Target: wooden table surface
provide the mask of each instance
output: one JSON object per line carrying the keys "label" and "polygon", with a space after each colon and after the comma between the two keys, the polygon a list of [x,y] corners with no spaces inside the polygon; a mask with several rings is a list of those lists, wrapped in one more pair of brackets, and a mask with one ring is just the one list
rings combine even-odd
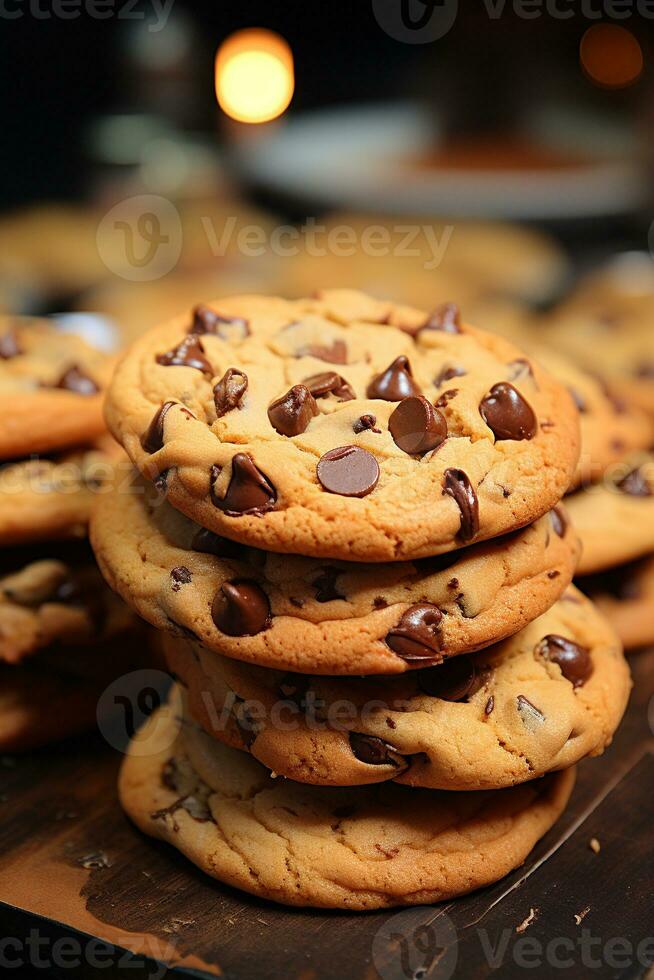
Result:
{"label": "wooden table surface", "polygon": [[[154,977],[171,975],[266,980],[406,980],[497,977],[654,978],[653,846],[654,740],[650,726],[654,721],[654,650],[633,656],[634,690],[628,712],[613,745],[602,757],[581,763],[577,785],[566,813],[520,868],[496,885],[457,901],[427,908],[360,914],[288,910],[245,895],[206,878],[171,847],[141,836],[123,816],[116,799],[115,782],[120,755],[96,735],[29,756],[0,759],[0,974],[19,975],[7,969],[22,962],[25,976],[34,976],[33,967],[48,964],[48,975],[66,977]],[[601,844],[598,854],[589,845],[593,837]],[[114,945],[111,954],[99,940]]]}

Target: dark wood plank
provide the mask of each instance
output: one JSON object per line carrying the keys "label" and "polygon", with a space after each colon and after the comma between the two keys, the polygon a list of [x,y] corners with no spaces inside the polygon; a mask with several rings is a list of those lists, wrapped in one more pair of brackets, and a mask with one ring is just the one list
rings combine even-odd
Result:
{"label": "dark wood plank", "polygon": [[[158,960],[189,976],[305,980],[368,980],[381,974],[382,980],[408,980],[412,977],[518,978],[562,976],[612,978],[644,978],[654,957],[654,922],[650,898],[654,876],[651,819],[654,790],[654,741],[647,716],[654,691],[654,654],[653,650],[633,658],[635,686],[627,716],[611,748],[602,757],[583,763],[569,809],[520,869],[492,887],[446,905],[388,913],[350,914],[285,909],[244,895],[208,879],[171,848],[141,836],[120,813],[114,786],[119,756],[97,737],[55,747],[31,757],[0,760],[0,904],[0,921],[5,936],[21,936],[36,926],[44,936],[76,934],[103,940],[151,958],[115,975],[154,976]],[[600,841],[599,855],[588,847],[592,837]],[[88,963],[79,976],[95,975]],[[101,867],[88,867],[99,853]],[[75,976],[69,967],[61,975]]]}

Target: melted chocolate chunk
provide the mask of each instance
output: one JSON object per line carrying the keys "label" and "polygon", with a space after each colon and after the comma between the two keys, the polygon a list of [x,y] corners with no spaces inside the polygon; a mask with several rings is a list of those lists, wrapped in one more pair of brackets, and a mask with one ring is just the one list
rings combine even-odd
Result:
{"label": "melted chocolate chunk", "polygon": [[247,320],[237,317],[226,317],[221,315],[204,305],[198,305],[193,312],[193,320],[189,333],[197,336],[209,334],[216,335],[226,340],[233,336],[243,339],[250,334],[249,324]]}
{"label": "melted chocolate chunk", "polygon": [[513,381],[527,377],[533,378],[533,369],[529,361],[525,358],[517,358],[507,365],[510,370],[509,375],[509,381]]}
{"label": "melted chocolate chunk", "polygon": [[230,411],[240,406],[248,386],[248,378],[244,371],[230,367],[213,389],[214,402],[217,418],[221,418]]}
{"label": "melted chocolate chunk", "polygon": [[299,384],[294,386],[282,396],[272,402],[268,408],[268,418],[272,426],[279,434],[290,437],[303,433],[306,429],[311,419],[320,413],[315,399],[306,385]]}
{"label": "melted chocolate chunk", "polygon": [[457,505],[461,514],[459,537],[464,542],[470,541],[479,532],[479,508],[477,495],[467,475],[462,470],[451,468],[445,471],[443,493],[451,496]]}
{"label": "melted chocolate chunk", "polygon": [[568,525],[567,520],[562,510],[556,505],[550,512],[550,520],[555,533],[561,538],[565,537]]}
{"label": "melted chocolate chunk", "polygon": [[516,706],[521,719],[526,728],[534,733],[545,720],[544,714],[523,695],[518,695],[516,699]]}
{"label": "melted chocolate chunk", "polygon": [[354,399],[356,395],[350,384],[340,375],[335,372],[325,372],[319,374],[310,376],[304,379],[303,383],[309,390],[312,396],[317,399],[332,394],[340,401],[345,401]]}
{"label": "melted chocolate chunk", "polygon": [[336,580],[341,573],[340,569],[330,566],[324,568],[315,580],[311,583],[316,592],[316,600],[321,603],[327,602],[337,599],[344,599],[345,597],[336,587]]}
{"label": "melted chocolate chunk", "polygon": [[82,370],[79,366],[74,365],[65,371],[55,385],[56,388],[70,391],[83,396],[90,396],[96,394],[100,390],[97,384],[86,374]]}
{"label": "melted chocolate chunk", "polygon": [[20,346],[17,335],[15,330],[10,328],[0,338],[0,359],[6,360],[11,359],[24,353]]}
{"label": "melted chocolate chunk", "polygon": [[214,489],[215,479],[220,471],[216,467],[212,468],[212,500],[215,506],[230,515],[251,514],[261,514],[273,507],[277,498],[276,491],[267,478],[258,468],[250,456],[244,453],[237,453],[232,459],[232,476],[225,495],[222,499],[216,495]]}
{"label": "melted chocolate chunk", "polygon": [[406,355],[400,355],[391,363],[387,369],[372,379],[367,389],[367,397],[371,399],[380,399],[388,401],[399,401],[410,396],[421,394],[420,388],[413,379],[411,366]]}
{"label": "melted chocolate chunk", "polygon": [[254,580],[238,579],[230,582],[224,582],[214,599],[212,605],[212,617],[215,624],[220,631],[230,636],[248,636],[255,635],[269,627],[271,623],[271,612],[268,598],[261,588]]}
{"label": "melted chocolate chunk", "polygon": [[447,422],[441,413],[424,396],[413,396],[404,399],[394,410],[389,419],[389,429],[396,445],[408,455],[421,455],[440,446],[447,437]]}
{"label": "melted chocolate chunk", "polygon": [[442,386],[445,382],[457,377],[465,376],[467,372],[461,367],[450,366],[448,367],[444,367],[434,379],[434,385],[438,388]]}
{"label": "melted chocolate chunk", "polygon": [[365,764],[378,766],[387,765],[404,769],[408,764],[404,756],[392,745],[377,737],[353,732],[349,732],[349,741],[352,752],[357,759]]}
{"label": "melted chocolate chunk", "polygon": [[147,452],[152,454],[163,448],[164,442],[164,428],[165,418],[170,409],[176,404],[174,401],[166,401],[155,414],[141,440],[142,448]]}
{"label": "melted chocolate chunk", "polygon": [[191,549],[198,552],[210,554],[220,557],[240,560],[244,560],[246,551],[246,547],[239,543],[218,535],[204,528],[199,528],[195,534],[191,543]]}
{"label": "melted chocolate chunk", "polygon": [[422,326],[419,328],[418,333],[423,330],[434,330],[452,334],[457,334],[461,333],[461,319],[459,307],[454,303],[445,303],[436,308],[429,316]]}
{"label": "melted chocolate chunk", "polygon": [[366,430],[370,430],[376,433],[380,433],[380,429],[376,427],[376,416],[371,414],[364,414],[354,421],[353,426],[353,431],[358,434]]}
{"label": "melted chocolate chunk", "polygon": [[213,376],[213,370],[206,356],[200,340],[194,335],[189,335],[174,348],[167,352],[156,356],[156,362],[163,366],[183,366],[196,369],[209,376]]}
{"label": "melted chocolate chunk", "polygon": [[436,408],[440,409],[445,408],[448,404],[458,393],[459,389],[453,388],[455,389],[449,389],[442,393],[439,397],[435,403]]}
{"label": "melted chocolate chunk", "polygon": [[464,701],[477,691],[483,682],[483,674],[478,672],[472,659],[466,655],[460,655],[447,660],[440,665],[419,672],[417,677],[418,685],[423,692],[433,697],[452,702]]}
{"label": "melted chocolate chunk", "polygon": [[153,484],[158,493],[163,494],[167,493],[167,484],[169,472],[169,468],[159,473],[154,479]]}
{"label": "melted chocolate chunk", "polygon": [[170,574],[172,585],[172,590],[178,592],[182,585],[191,583],[192,579],[192,573],[186,566],[177,566],[171,570]]}
{"label": "melted chocolate chunk", "polygon": [[443,615],[440,609],[435,605],[427,603],[417,603],[405,611],[397,625],[391,629],[385,637],[385,641],[391,650],[410,663],[440,663],[442,659],[440,627]]}
{"label": "melted chocolate chunk", "polygon": [[329,346],[325,345],[313,344],[305,345],[296,352],[296,357],[311,356],[323,361],[330,363],[342,365],[347,364],[347,347],[345,343],[342,339],[334,339]]}
{"label": "melted chocolate chunk", "polygon": [[647,497],[652,496],[653,490],[646,476],[641,467],[637,467],[632,470],[616,483],[616,487],[622,492],[630,496],[643,497]]}
{"label": "melted chocolate chunk", "polygon": [[375,457],[365,449],[351,445],[333,449],[324,454],[318,462],[316,470],[317,478],[325,490],[332,493],[349,497],[362,497],[372,492],[377,484],[380,474],[379,466]]}
{"label": "melted chocolate chunk", "polygon": [[506,382],[500,382],[494,386],[481,402],[479,408],[481,416],[493,432],[497,440],[531,440],[537,432],[537,423],[535,415],[532,409],[520,393],[510,384]]}
{"label": "melted chocolate chunk", "polygon": [[562,675],[576,688],[582,686],[593,673],[593,666],[589,649],[559,635],[550,634],[546,636],[535,646],[535,654],[555,663],[560,667]]}
{"label": "melted chocolate chunk", "polygon": [[488,716],[493,712],[495,704],[493,695],[490,695],[486,703],[484,710],[485,715]]}

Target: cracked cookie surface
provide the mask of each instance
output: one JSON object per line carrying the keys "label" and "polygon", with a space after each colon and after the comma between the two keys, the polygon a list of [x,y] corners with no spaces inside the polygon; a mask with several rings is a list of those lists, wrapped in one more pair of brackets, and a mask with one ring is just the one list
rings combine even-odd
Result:
{"label": "cracked cookie surface", "polygon": [[89,442],[101,434],[105,427],[102,415],[103,392],[108,383],[114,359],[90,347],[81,337],[57,329],[47,320],[3,316],[0,320],[0,459],[15,459],[35,453],[43,453]]}
{"label": "cracked cookie surface", "polygon": [[574,781],[573,769],[530,784],[495,793],[443,793],[390,785],[350,788],[309,787],[274,778],[255,760],[220,743],[177,721],[178,704],[160,710],[140,733],[122,766],[118,790],[124,810],[142,831],[172,844],[209,875],[253,894],[285,904],[350,909],[368,909],[432,903],[466,893],[497,880],[522,863],[538,839],[553,825],[567,803]]}
{"label": "cracked cookie surface", "polygon": [[629,670],[614,630],[583,595],[571,587],[557,605],[513,637],[476,654],[395,678],[327,678],[277,672],[235,663],[186,640],[166,639],[166,655],[170,668],[188,690],[190,713],[210,734],[250,753],[275,773],[297,781],[326,785],[354,785],[391,780],[407,785],[450,790],[496,789],[514,785],[575,764],[584,756],[600,754],[609,743],[625,709],[631,684]]}
{"label": "cracked cookie surface", "polygon": [[533,521],[555,505],[570,483],[579,455],[579,417],[569,392],[509,342],[461,323],[457,308],[449,304],[429,314],[348,291],[325,291],[317,299],[294,301],[252,296],[220,300],[149,332],[135,343],[119,364],[108,394],[106,413],[111,430],[143,473],[153,479],[175,507],[215,533],[271,551],[373,562],[408,559],[442,553],[508,532]]}
{"label": "cracked cookie surface", "polygon": [[203,530],[161,498],[147,481],[137,477],[130,489],[124,482],[98,497],[91,524],[91,539],[98,561],[109,584],[144,618],[161,630],[194,636],[210,649],[247,662],[288,670],[333,674],[401,673],[485,646],[514,633],[553,604],[571,580],[579,555],[577,538],[561,506],[520,531],[432,559],[370,565],[275,554],[240,545]]}

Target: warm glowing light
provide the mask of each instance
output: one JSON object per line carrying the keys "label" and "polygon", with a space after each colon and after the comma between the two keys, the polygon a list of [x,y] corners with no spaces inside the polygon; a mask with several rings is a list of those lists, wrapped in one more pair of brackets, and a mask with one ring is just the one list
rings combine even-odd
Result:
{"label": "warm glowing light", "polygon": [[215,83],[217,100],[224,112],[235,120],[250,123],[260,123],[272,120],[283,113],[291,101],[294,90],[294,70],[292,53],[284,39],[270,31],[259,29],[250,29],[237,32],[225,40],[218,50],[215,62]]}
{"label": "warm glowing light", "polygon": [[643,56],[641,47],[635,36],[624,27],[606,23],[592,26],[583,35],[580,46],[580,59],[582,67],[592,82],[607,88],[623,88],[635,82],[643,71]]}

